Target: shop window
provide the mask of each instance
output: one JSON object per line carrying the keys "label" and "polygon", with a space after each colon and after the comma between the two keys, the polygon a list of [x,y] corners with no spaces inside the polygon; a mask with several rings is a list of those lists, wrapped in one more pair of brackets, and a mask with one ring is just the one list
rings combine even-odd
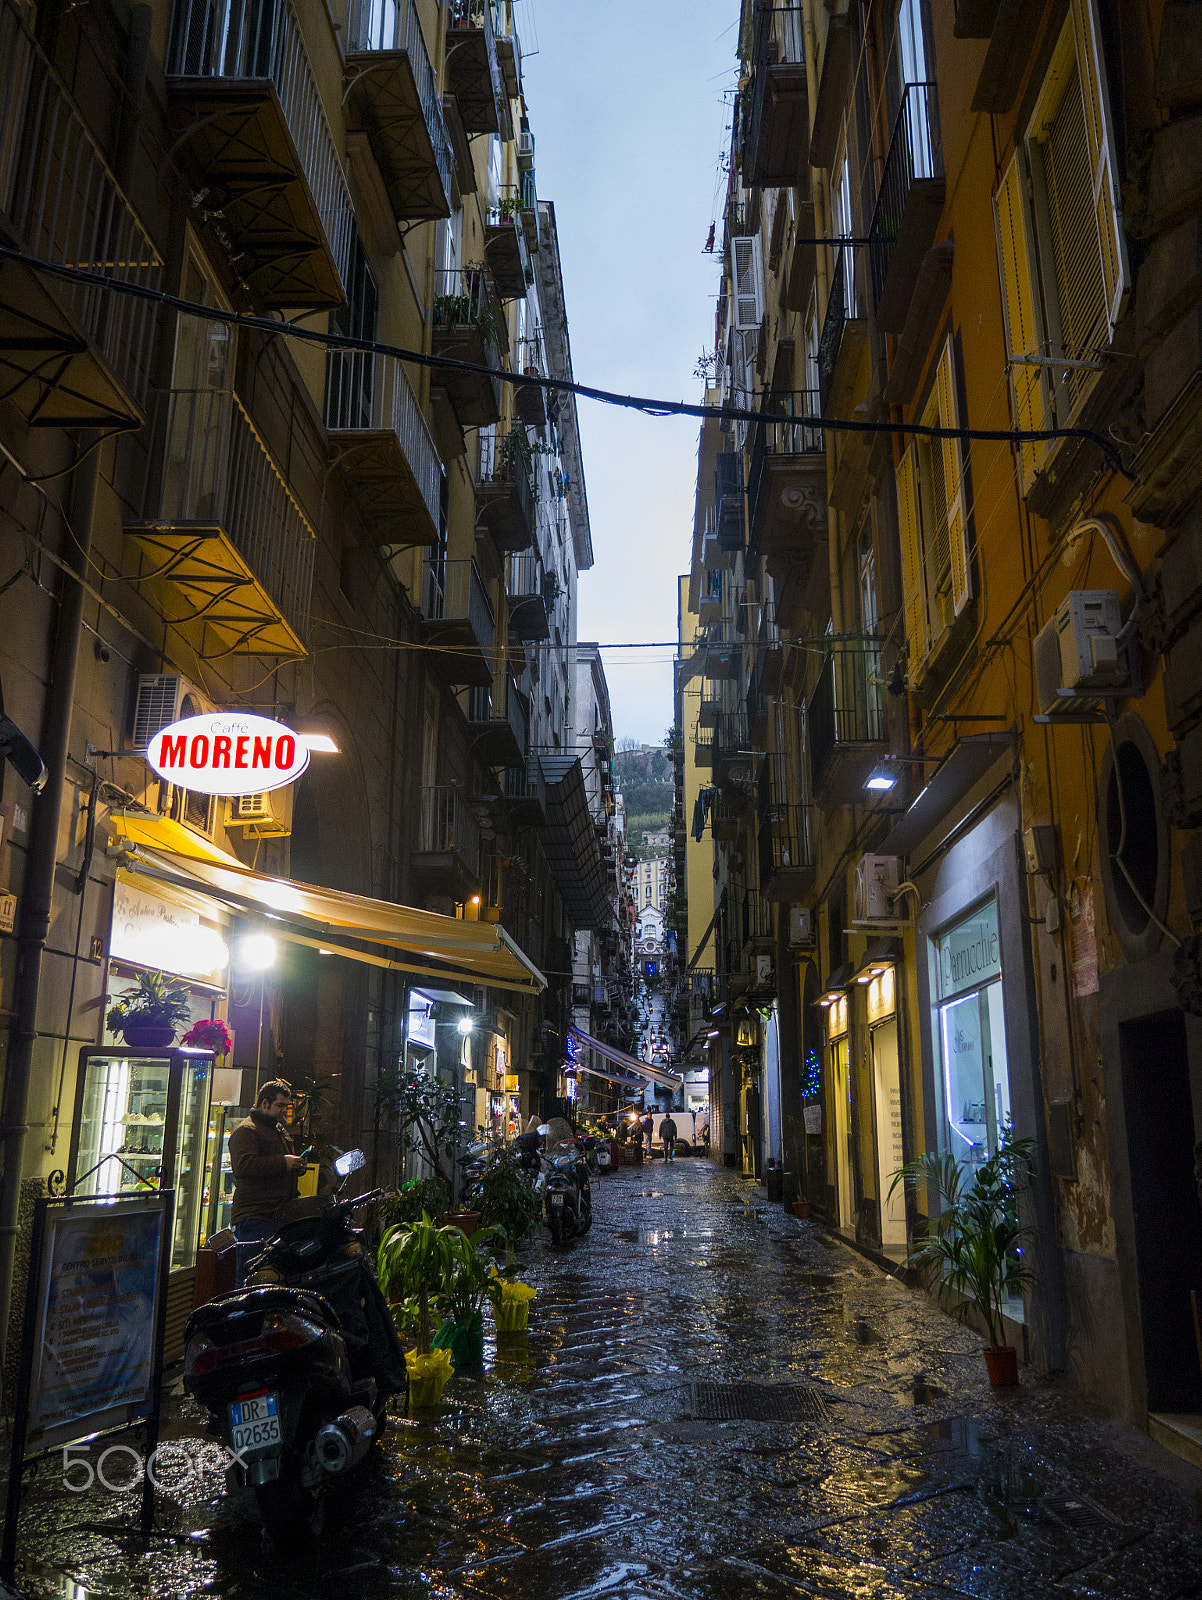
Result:
{"label": "shop window", "polygon": [[[1128,276],[1117,191],[1117,170],[1095,0],[1073,0],[1033,114],[995,195],[995,216],[1014,414],[1018,428],[1036,430],[1067,426],[1093,386],[1122,308]],[[1020,478],[1024,494],[1045,465],[1051,442],[1026,443],[1020,451]]]}
{"label": "shop window", "polygon": [[[920,682],[927,663],[937,654],[972,596],[964,488],[965,468],[960,439],[915,437],[903,453],[896,474],[903,577],[905,626],[910,655],[912,682]],[[919,421],[928,427],[959,428],[953,340],[949,335],[939,356],[932,393]]]}
{"label": "shop window", "polygon": [[941,1089],[948,1147],[960,1165],[970,1172],[998,1149],[1012,1119],[1003,1009],[1001,955],[996,902],[992,899],[957,922],[935,940],[936,980],[936,1050],[941,1069]]}

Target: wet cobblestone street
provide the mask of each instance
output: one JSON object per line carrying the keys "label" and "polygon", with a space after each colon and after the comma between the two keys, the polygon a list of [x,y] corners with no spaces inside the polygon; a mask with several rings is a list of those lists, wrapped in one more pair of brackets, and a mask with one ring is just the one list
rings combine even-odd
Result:
{"label": "wet cobblestone street", "polygon": [[[117,1526],[133,1497],[63,1492],[54,1462],[32,1482],[22,1525],[23,1588],[30,1596],[268,1596],[409,1597],[602,1596],[623,1600],[796,1595],[886,1597],[1098,1595],[1180,1600],[1202,1595],[1202,1537],[1194,1473],[1125,1425],[1086,1413],[1058,1388],[1025,1378],[1020,1391],[990,1396],[977,1338],[812,1223],[799,1222],[733,1173],[685,1160],[625,1169],[600,1181],[593,1232],[560,1256],[541,1242],[526,1254],[521,1274],[538,1287],[528,1335],[488,1344],[483,1379],[456,1378],[440,1413],[418,1423],[398,1419],[378,1457],[346,1492],[318,1554],[290,1567],[262,1540],[251,1501],[223,1495],[215,1471],[160,1507],[160,1532],[148,1556]],[[183,1418],[169,1430],[177,1438],[200,1429]],[[714,1415],[731,1406],[761,1420]]]}

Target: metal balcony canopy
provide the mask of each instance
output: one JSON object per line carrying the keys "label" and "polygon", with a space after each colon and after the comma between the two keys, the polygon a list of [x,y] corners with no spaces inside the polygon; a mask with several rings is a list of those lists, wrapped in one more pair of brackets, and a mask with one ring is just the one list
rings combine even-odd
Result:
{"label": "metal balcony canopy", "polygon": [[568,1033],[579,1042],[589,1047],[616,1065],[660,1086],[675,1091],[680,1089],[683,1081],[680,1077],[630,1055],[585,1033],[573,1026]]}
{"label": "metal balcony canopy", "polygon": [[948,757],[897,822],[879,848],[881,854],[908,856],[940,823],[999,759],[1013,749],[1012,735],[1007,731],[982,733],[959,738]]}
{"label": "metal balcony canopy", "polygon": [[239,913],[270,921],[272,932],[283,940],[333,952],[358,962],[422,976],[445,986],[464,983],[536,993],[547,987],[547,979],[497,924],[470,922],[385,901],[257,873],[182,825],[154,815],[115,811],[110,818],[110,831],[129,854],[128,869],[213,898]]}
{"label": "metal balcony canopy", "polygon": [[610,914],[606,888],[606,874],[597,839],[594,819],[589,807],[580,759],[576,755],[540,753],[538,759],[546,789],[547,823],[541,837],[543,849],[573,925],[578,928],[599,928],[608,920]]}

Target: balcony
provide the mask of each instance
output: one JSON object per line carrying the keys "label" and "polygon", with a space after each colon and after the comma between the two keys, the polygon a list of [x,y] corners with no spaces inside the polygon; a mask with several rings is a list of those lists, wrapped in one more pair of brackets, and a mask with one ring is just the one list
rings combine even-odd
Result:
{"label": "balcony", "polygon": [[778,6],[762,6],[757,13],[753,71],[742,172],[745,188],[809,185],[809,112],[801,5]]}
{"label": "balcony", "polygon": [[741,669],[743,644],[736,634],[733,622],[729,619],[724,619],[708,626],[702,649],[704,653],[703,666],[706,677],[712,680],[737,678]]}
{"label": "balcony", "polygon": [[551,624],[554,602],[559,592],[557,581],[543,570],[541,559],[534,551],[508,555],[506,559],[506,591],[509,598],[510,632],[524,642],[547,641],[551,635]]}
{"label": "balcony", "polygon": [[759,827],[758,848],[760,890],[768,901],[795,902],[812,887],[815,876],[812,806],[790,799],[783,757],[776,753],[766,756],[760,771],[758,806]]}
{"label": "balcony", "polygon": [[770,720],[770,705],[769,698],[763,687],[761,665],[765,651],[758,650],[750,676],[745,698],[746,716],[749,743],[753,749],[763,749],[767,742]]}
{"label": "balcony", "polygon": [[520,222],[521,199],[519,190],[515,186],[504,190],[496,203],[488,208],[485,215],[485,254],[501,300],[523,299],[534,276],[528,258],[525,235]]}
{"label": "balcony", "polygon": [[481,434],[479,475],[475,492],[477,529],[487,531],[499,551],[512,553],[529,550],[534,540],[534,491],[532,477],[533,459],[523,426],[515,426],[501,436],[490,430]]}
{"label": "balcony", "polygon": [[716,726],[722,705],[719,685],[715,683],[703,682],[701,694],[698,723],[700,727],[711,729]]}
{"label": "balcony", "polygon": [[723,607],[724,573],[722,569],[707,569],[702,570],[699,600],[699,615],[702,622],[708,623],[718,620],[722,615]]}
{"label": "balcony", "polygon": [[840,416],[852,394],[867,336],[867,322],[863,315],[855,285],[855,272],[852,246],[836,247],[837,260],[831,283],[819,344],[818,363],[820,413]]}
{"label": "balcony", "polygon": [[345,67],[347,128],[368,138],[386,188],[394,217],[399,221],[439,219],[449,216],[454,157],[433,70],[413,0],[351,0]]}
{"label": "balcony", "polygon": [[695,734],[694,761],[695,766],[700,769],[712,768],[714,748],[714,731],[712,727],[698,726]]}
{"label": "balcony", "polygon": [[944,203],[945,187],[934,83],[907,84],[896,121],[869,229],[869,253],[877,324],[886,332],[901,334],[923,259],[934,241]]}
{"label": "balcony", "polygon": [[[535,384],[514,386],[514,407],[523,424],[530,427],[543,428],[547,420],[546,397],[542,387]],[[520,342],[518,361],[523,375],[534,378],[546,376],[541,338],[528,337]]]}
{"label": "balcony", "polygon": [[515,827],[539,826],[546,818],[546,793],[537,757],[529,756],[526,761],[507,768],[504,773],[498,798],[511,825]]}
{"label": "balcony", "polygon": [[529,745],[529,729],[528,712],[519,690],[510,678],[499,681],[500,702],[497,698],[497,687],[479,686],[468,689],[467,716],[474,747],[486,764],[495,767],[516,767],[525,761]]}
{"label": "balcony", "polygon": [[[82,119],[11,0],[0,6],[0,237],[23,252],[55,264],[79,267],[155,291],[161,286],[162,261]],[[152,301],[54,279],[6,261],[0,265],[0,363],[3,391],[29,426],[122,428],[142,423],[157,310]]]}
{"label": "balcony", "polygon": [[435,544],[439,535],[444,467],[401,364],[395,357],[336,350],[327,355],[325,421],[339,466],[358,509],[378,541],[395,545]]}
{"label": "balcony", "polygon": [[445,785],[422,788],[418,848],[410,855],[410,872],[419,893],[425,896],[437,895],[459,901],[465,900],[479,887],[481,862],[479,821],[460,790]]}
{"label": "balcony", "polygon": [[[495,32],[496,53],[505,93],[509,100],[517,99],[521,92],[521,53],[520,42],[516,31],[511,26]],[[498,15],[498,25],[503,19]]]}
{"label": "balcony", "polygon": [[448,88],[455,96],[464,127],[468,134],[500,134],[504,139],[512,136],[511,122],[497,55],[491,0],[451,0],[446,37],[446,75]]}
{"label": "balcony", "polygon": [[713,734],[713,768],[715,781],[719,787],[738,791],[751,779],[751,754],[745,710],[741,707],[736,710],[725,710],[720,713]]}
{"label": "balcony", "polygon": [[831,636],[816,688],[809,701],[808,714],[812,789],[816,798],[826,804],[864,804],[869,796],[864,786],[873,769],[887,749],[881,670],[881,645],[877,639],[863,635]]}
{"label": "balcony", "polygon": [[718,841],[733,842],[737,837],[741,825],[742,807],[739,796],[735,796],[723,791],[718,791],[715,796],[713,808],[711,812],[711,830],[713,839]]}
{"label": "balcony", "polygon": [[[757,893],[748,890],[742,894],[739,906],[739,919],[743,950],[750,955],[771,953],[775,942],[771,909],[768,902]],[[743,967],[752,977],[759,978],[754,965]]]}
{"label": "balcony", "polygon": [[796,559],[800,549],[812,554],[815,542],[827,538],[827,508],[826,465],[823,430],[806,421],[808,415],[818,413],[818,394],[812,391],[802,397],[802,415],[754,425],[748,480],[752,552],[770,562],[781,557]]}
{"label": "balcony", "polygon": [[305,655],[316,542],[313,529],[236,394],[229,390],[196,390],[164,393],[154,416],[142,517],[126,527],[126,535],[144,559],[145,571],[140,576],[169,626],[181,631],[203,659],[219,659],[234,653]]}
{"label": "balcony", "polygon": [[716,457],[715,480],[715,522],[717,541],[722,550],[733,554],[744,548],[744,495],[742,454],[737,450],[722,451]]}
{"label": "balcony", "polygon": [[492,684],[495,640],[495,622],[493,609],[474,559],[444,560],[427,556],[423,566],[422,607],[428,641],[438,646],[437,662],[451,684]]}
{"label": "balcony", "polygon": [[240,0],[176,0],[167,66],[168,100],[182,147],[209,212],[219,212],[241,278],[266,308],[335,307],[343,302],[354,222],[342,165],[290,0],[265,0],[245,7]]}
{"label": "balcony", "polygon": [[506,337],[502,312],[494,297],[483,268],[438,272],[432,312],[432,353],[493,370],[480,372],[440,369],[436,378],[447,394],[461,428],[482,427],[497,423],[501,413],[500,354]]}

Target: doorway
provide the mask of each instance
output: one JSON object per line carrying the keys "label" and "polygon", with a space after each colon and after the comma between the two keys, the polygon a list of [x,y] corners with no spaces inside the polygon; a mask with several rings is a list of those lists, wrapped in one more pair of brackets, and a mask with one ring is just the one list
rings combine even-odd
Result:
{"label": "doorway", "polygon": [[1184,1017],[1180,1010],[1167,1010],[1120,1025],[1120,1060],[1129,1163],[1138,1295],[1148,1411],[1202,1413],[1202,1370],[1189,1297],[1191,1288],[1202,1294],[1202,1214],[1193,1167],[1195,1128]]}

